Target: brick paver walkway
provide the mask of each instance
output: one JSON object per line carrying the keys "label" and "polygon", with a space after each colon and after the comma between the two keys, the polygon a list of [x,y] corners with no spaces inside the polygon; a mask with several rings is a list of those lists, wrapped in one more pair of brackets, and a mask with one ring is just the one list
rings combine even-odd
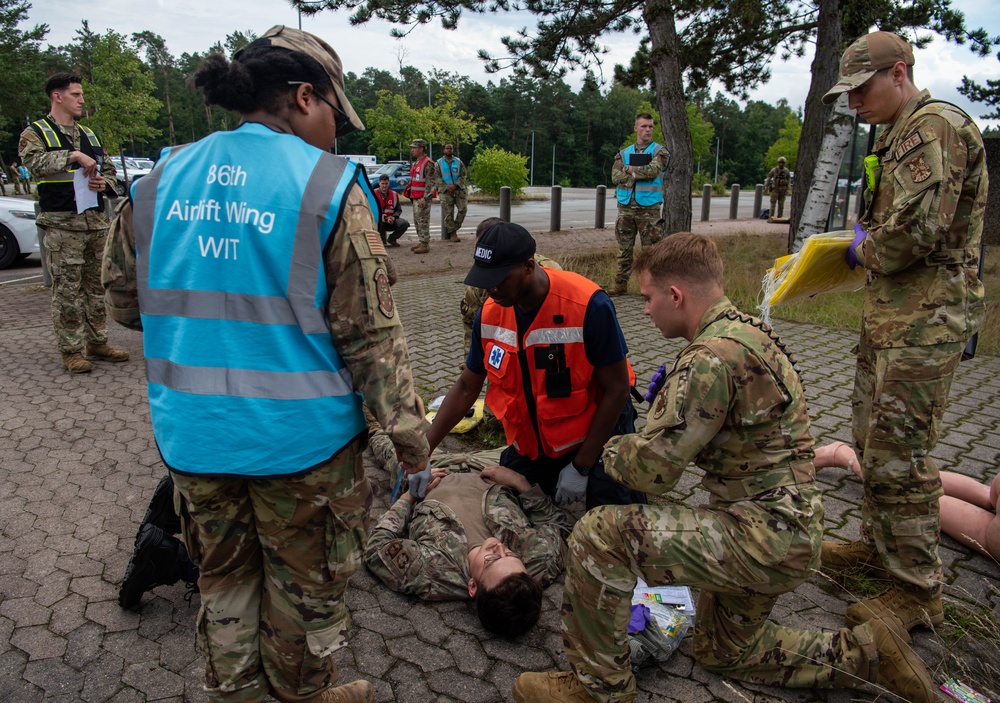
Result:
{"label": "brick paver walkway", "polygon": [[[150,430],[140,335],[115,327],[111,341],[132,351],[133,360],[123,365],[98,364],[91,375],[71,376],[62,370],[48,323],[48,292],[0,290],[0,633],[0,702],[58,701],[201,701],[201,658],[194,648],[192,622],[199,599],[186,602],[181,584],[148,593],[138,614],[120,610],[115,599],[137,526],[156,482],[164,473]],[[509,699],[513,681],[521,671],[565,668],[558,614],[562,583],[547,589],[541,624],[517,643],[507,642],[484,633],[469,603],[424,603],[388,591],[363,570],[352,582],[347,598],[357,626],[351,645],[335,655],[344,681],[364,677],[377,683],[377,701],[489,703]],[[462,275],[403,280],[396,289],[421,392],[427,399],[446,390],[458,374],[462,344],[457,311]],[[983,358],[962,364],[956,380],[944,432],[934,453],[945,466],[983,479],[996,471],[1000,446],[1000,359]],[[798,357],[819,439],[848,439],[853,335],[779,321],[776,326]],[[693,664],[689,639],[664,667],[639,674],[640,701],[827,701],[872,700],[873,693],[789,691],[724,680]],[[792,594],[781,599],[773,617],[790,626],[839,627],[848,596],[834,595],[819,575]],[[1000,575],[997,565],[943,538],[949,598],[975,599],[1000,613],[990,587]],[[670,362],[681,344],[664,342],[643,315],[639,297],[615,299],[637,373],[643,386],[658,364]],[[819,477],[828,490],[826,501],[828,529],[845,540],[856,535],[861,501],[860,483],[840,469],[823,469]],[[923,630],[915,638],[918,651],[934,666],[949,655],[941,637]],[[696,472],[690,471],[677,489],[684,501],[703,502]],[[386,473],[372,470],[379,489],[375,512],[386,509]]]}

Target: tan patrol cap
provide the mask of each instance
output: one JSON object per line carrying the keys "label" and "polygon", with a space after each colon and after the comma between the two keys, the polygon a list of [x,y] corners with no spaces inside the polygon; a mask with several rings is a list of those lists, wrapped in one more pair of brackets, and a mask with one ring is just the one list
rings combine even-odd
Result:
{"label": "tan patrol cap", "polygon": [[426,140],[420,138],[416,138],[411,142],[410,147],[413,148],[417,147],[426,149],[427,145]]}
{"label": "tan patrol cap", "polygon": [[304,53],[319,63],[330,78],[341,109],[348,118],[349,124],[347,128],[338,129],[337,137],[339,138],[355,130],[361,131],[365,130],[365,126],[354,110],[345,93],[342,62],[334,49],[322,39],[305,31],[281,25],[276,25],[265,32],[260,38],[271,40],[269,45]]}
{"label": "tan patrol cap", "polygon": [[822,98],[823,104],[831,104],[842,94],[862,85],[879,70],[890,67],[902,60],[908,67],[915,64],[911,45],[903,38],[893,33],[879,31],[862,36],[850,45],[844,53],[840,65],[839,80]]}

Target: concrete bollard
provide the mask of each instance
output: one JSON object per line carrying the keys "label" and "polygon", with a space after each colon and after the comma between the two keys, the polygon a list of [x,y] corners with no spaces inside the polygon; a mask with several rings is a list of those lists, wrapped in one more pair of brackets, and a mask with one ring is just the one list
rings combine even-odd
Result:
{"label": "concrete bollard", "polygon": [[505,186],[500,189],[499,219],[509,222],[511,215],[511,195],[512,191],[510,187]]}
{"label": "concrete bollard", "polygon": [[709,221],[712,193],[712,184],[704,184],[703,186],[701,216],[701,221]]}
{"label": "concrete bollard", "polygon": [[601,229],[605,228],[606,201],[607,197],[606,193],[607,189],[605,185],[599,185],[596,189],[595,224],[595,229]]}
{"label": "concrete bollard", "polygon": [[733,184],[731,187],[730,204],[729,219],[734,220],[738,218],[738,210],[740,190],[739,184]]}
{"label": "concrete bollard", "polygon": [[561,230],[561,196],[562,186],[551,186],[551,204],[550,231],[554,232]]}
{"label": "concrete bollard", "polygon": [[754,219],[759,218],[762,209],[763,193],[764,188],[763,184],[757,184],[755,190],[752,215]]}

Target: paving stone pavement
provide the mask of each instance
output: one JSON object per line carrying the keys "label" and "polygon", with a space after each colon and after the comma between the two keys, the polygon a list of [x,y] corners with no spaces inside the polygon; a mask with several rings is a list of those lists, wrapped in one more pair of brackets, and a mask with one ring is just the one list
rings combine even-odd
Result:
{"label": "paving stone pavement", "polygon": [[[0,290],[0,610],[0,701],[32,703],[39,701],[192,701],[206,701],[200,686],[202,661],[194,646],[192,623],[199,599],[186,600],[183,586],[161,587],[146,596],[138,613],[120,610],[115,599],[138,524],[155,485],[164,472],[150,430],[140,334],[113,327],[110,341],[131,351],[133,360],[123,365],[98,364],[90,375],[72,376],[62,370],[47,317],[47,291]],[[561,581],[547,590],[540,626],[514,644],[486,634],[468,603],[425,603],[388,591],[362,569],[346,594],[357,628],[349,646],[335,654],[343,682],[363,677],[376,683],[378,701],[487,703],[510,700],[513,681],[522,671],[565,668],[558,613],[562,592]],[[447,390],[460,369],[462,337],[457,311],[462,289],[460,274],[401,281],[396,290],[421,393],[428,399]],[[954,386],[945,429],[934,454],[944,466],[984,479],[995,474],[1000,451],[1000,358],[980,358],[961,364]],[[848,439],[854,335],[779,321],[775,324],[798,358],[819,440]],[[643,671],[639,677],[640,701],[830,701],[873,700],[875,691],[811,692],[744,684],[711,675],[693,663],[689,639],[663,668]],[[790,626],[839,628],[848,599],[819,575],[779,602],[773,617]],[[947,598],[976,600],[997,610],[989,584],[1000,576],[997,565],[943,537]],[[660,363],[669,363],[682,345],[665,342],[643,316],[641,299],[633,296],[615,299],[636,371],[643,384]],[[860,517],[861,485],[842,469],[822,469],[818,476],[827,489],[827,526],[832,534],[847,540],[855,536]],[[915,635],[915,647],[934,668],[946,657],[948,648],[937,635],[923,630]],[[704,502],[696,472],[687,472],[675,496],[687,502]],[[376,515],[386,509],[387,473],[371,466],[377,489]]]}

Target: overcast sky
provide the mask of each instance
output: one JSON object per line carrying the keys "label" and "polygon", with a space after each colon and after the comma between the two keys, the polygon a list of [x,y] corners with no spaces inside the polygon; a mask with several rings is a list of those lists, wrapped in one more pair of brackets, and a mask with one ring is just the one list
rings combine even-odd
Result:
{"label": "overcast sky", "polygon": [[[283,0],[89,0],[84,3],[66,0],[34,0],[28,22],[49,24],[48,44],[69,44],[85,18],[93,31],[101,33],[111,28],[127,35],[149,29],[163,36],[171,53],[202,52],[234,30],[252,30],[259,34],[274,24],[298,25],[297,13]],[[529,14],[464,15],[457,31],[444,31],[437,22],[414,29],[405,39],[392,39],[387,23],[373,21],[362,27],[351,27],[345,11],[302,17],[302,28],[322,36],[339,52],[346,70],[361,74],[369,65],[396,73],[400,60],[423,71],[434,68],[466,75],[482,83],[498,76],[488,76],[476,54],[480,48],[502,56],[501,37],[535,25]],[[983,83],[1000,75],[1000,64],[995,55],[981,60],[968,50],[936,38],[928,48],[917,51],[915,81],[920,88],[928,88],[936,98],[952,101],[975,117],[983,130],[987,122],[978,118],[990,109],[969,103],[956,89],[964,75]],[[807,94],[813,46],[809,45],[806,57],[785,62],[774,60],[771,80],[752,93],[751,97],[773,104],[785,97],[794,109],[803,105]],[[964,12],[969,26],[986,28],[992,36],[1000,35],[1000,17],[994,0],[953,0],[953,7]],[[638,41],[634,35],[616,35],[604,42],[610,50],[604,65],[604,76],[610,81],[615,63],[628,63]],[[576,89],[580,75],[566,79]]]}

